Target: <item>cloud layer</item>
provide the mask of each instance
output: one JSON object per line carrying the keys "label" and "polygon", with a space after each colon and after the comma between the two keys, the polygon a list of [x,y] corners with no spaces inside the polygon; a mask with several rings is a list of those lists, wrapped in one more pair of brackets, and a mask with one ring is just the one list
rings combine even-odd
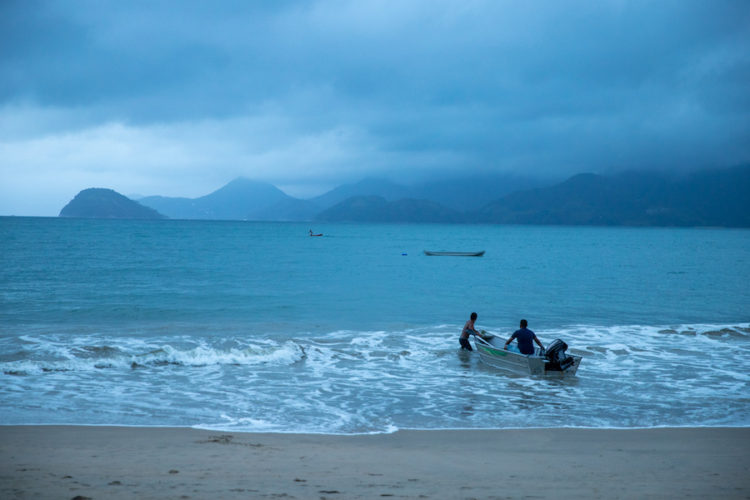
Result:
{"label": "cloud layer", "polygon": [[739,1],[588,1],[572,2],[448,1],[154,2],[2,2],[0,15],[0,214],[52,215],[81,189],[98,185],[129,193],[200,196],[240,175],[273,182],[294,195],[312,195],[337,184],[375,175],[405,180],[479,172],[522,172],[539,176],[559,176],[582,171],[607,171],[631,168],[688,169],[750,162],[750,3]]}

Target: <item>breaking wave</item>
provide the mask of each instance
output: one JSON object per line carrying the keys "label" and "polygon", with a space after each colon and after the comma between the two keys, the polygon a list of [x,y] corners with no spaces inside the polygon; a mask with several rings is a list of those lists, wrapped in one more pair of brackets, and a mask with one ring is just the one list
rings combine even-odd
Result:
{"label": "breaking wave", "polygon": [[125,339],[118,344],[111,341],[106,345],[91,345],[67,346],[62,343],[38,338],[23,337],[24,342],[34,345],[33,349],[20,351],[0,356],[0,365],[3,373],[11,375],[29,375],[47,372],[88,371],[112,369],[131,369],[167,366],[203,367],[218,365],[228,365],[243,366],[263,364],[290,365],[305,358],[304,348],[295,342],[251,344],[233,341],[231,346],[223,345],[215,346],[205,342],[193,343],[187,340],[164,342],[142,342],[134,343]]}
{"label": "breaking wave", "polygon": [[[584,357],[576,378],[560,381],[508,375],[482,364],[477,356],[458,350],[457,335],[461,325],[437,325],[388,331],[337,331],[316,335],[298,331],[269,338],[241,334],[165,335],[160,331],[122,334],[28,334],[0,340],[0,396],[4,404],[4,423],[49,423],[199,426],[216,430],[339,433],[391,432],[398,428],[598,427],[623,427],[749,425],[750,351],[750,323],[732,325],[623,325],[618,326],[574,325],[561,329],[535,330],[545,344],[559,337],[569,344],[569,351]],[[489,331],[502,336],[511,332],[483,324]]]}

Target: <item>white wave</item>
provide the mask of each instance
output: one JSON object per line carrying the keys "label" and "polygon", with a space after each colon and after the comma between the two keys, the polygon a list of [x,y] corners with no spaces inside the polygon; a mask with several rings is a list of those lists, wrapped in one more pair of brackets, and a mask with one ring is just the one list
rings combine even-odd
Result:
{"label": "white wave", "polygon": [[276,343],[249,345],[238,347],[215,347],[206,344],[194,345],[151,344],[126,339],[119,345],[98,346],[78,345],[73,341],[68,345],[36,339],[37,343],[30,356],[25,359],[0,362],[0,372],[10,375],[26,375],[50,372],[81,371],[90,371],[110,368],[121,369],[149,366],[171,365],[194,366],[227,365],[255,365],[259,364],[282,365],[290,365],[303,359],[305,355],[303,348],[295,342],[289,341],[280,344]]}
{"label": "white wave", "polygon": [[44,362],[26,360],[22,361],[15,361],[0,363],[0,368],[5,375],[29,375],[46,373],[51,372],[78,371],[89,371],[111,367],[111,364],[103,363],[79,362],[64,360],[66,361],[52,361]]}
{"label": "white wave", "polygon": [[162,362],[187,366],[230,365],[276,364],[283,365],[291,364],[302,359],[304,355],[303,350],[293,342],[287,342],[281,345],[263,346],[250,346],[242,348],[233,348],[223,349],[203,345],[190,348],[181,348],[167,345],[146,354],[131,356],[132,363],[140,364],[153,364]]}
{"label": "white wave", "polygon": [[232,330],[228,335],[176,336],[34,335],[1,344],[0,371],[6,377],[0,388],[7,421],[58,419],[51,422],[73,422],[189,425],[222,430],[343,434],[381,432],[399,428],[492,428],[536,426],[621,427],[668,425],[747,425],[748,402],[740,397],[750,385],[748,325],[616,325],[578,325],[536,330],[545,344],[559,337],[584,358],[576,378],[565,382],[508,376],[480,363],[476,355],[458,351],[459,324],[405,328],[401,330],[345,331],[304,335],[290,331],[279,339],[243,336]]}

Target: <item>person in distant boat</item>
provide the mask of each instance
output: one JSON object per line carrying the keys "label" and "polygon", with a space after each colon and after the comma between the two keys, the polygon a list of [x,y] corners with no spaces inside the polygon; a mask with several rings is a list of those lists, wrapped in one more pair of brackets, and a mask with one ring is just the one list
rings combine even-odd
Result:
{"label": "person in distant boat", "polygon": [[514,332],[504,345],[504,349],[507,349],[508,345],[515,339],[517,340],[519,351],[523,354],[528,355],[534,353],[533,341],[537,343],[542,350],[544,347],[537,337],[534,332],[527,328],[528,324],[527,320],[523,319],[520,322],[520,329]]}
{"label": "person in distant boat", "polygon": [[313,236],[314,234],[311,228],[309,231],[310,236]]}
{"label": "person in distant boat", "polygon": [[469,336],[473,334],[476,335],[480,334],[475,330],[475,322],[478,316],[476,312],[472,312],[470,316],[470,320],[467,321],[461,333],[459,340],[460,346],[461,344],[461,349],[471,351],[473,350],[469,342]]}

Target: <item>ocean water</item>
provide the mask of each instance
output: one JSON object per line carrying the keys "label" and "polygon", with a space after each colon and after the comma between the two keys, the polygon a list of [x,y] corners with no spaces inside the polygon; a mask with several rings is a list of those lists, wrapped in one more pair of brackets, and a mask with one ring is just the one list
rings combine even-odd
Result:
{"label": "ocean water", "polygon": [[[0,217],[0,424],[101,424],[196,427],[234,431],[312,432],[337,434],[390,432],[399,429],[576,427],[750,426],[750,230],[500,226],[331,224],[182,221],[131,221]],[[559,337],[584,358],[575,379],[555,380],[507,375],[481,363],[476,355],[458,350],[458,333],[472,311],[479,313],[478,327],[505,337],[525,318],[545,344]],[[487,251],[482,258],[426,257],[422,250]],[[324,237],[308,237],[308,229],[324,233]]]}

